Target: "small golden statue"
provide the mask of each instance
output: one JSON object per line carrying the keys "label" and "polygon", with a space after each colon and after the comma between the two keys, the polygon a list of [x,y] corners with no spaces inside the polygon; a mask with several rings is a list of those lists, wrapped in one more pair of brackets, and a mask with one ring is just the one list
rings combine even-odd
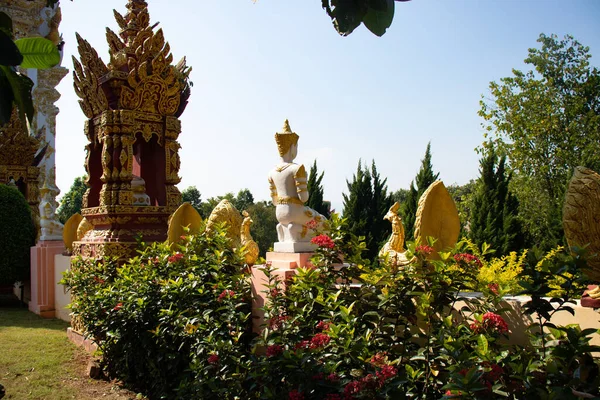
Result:
{"label": "small golden statue", "polygon": [[245,251],[245,262],[250,266],[254,265],[259,255],[259,248],[257,243],[253,239],[250,232],[250,227],[253,221],[246,210],[241,213],[244,218],[241,226],[240,235],[241,244]]}
{"label": "small golden statue", "polygon": [[399,202],[395,202],[391,207],[383,219],[391,222],[392,226],[392,233],[389,239],[380,250],[379,254],[379,258],[383,260],[386,264],[396,267],[406,265],[411,262],[406,257],[404,246],[405,235],[402,220],[398,213],[400,205]]}
{"label": "small golden statue", "polygon": [[[304,205],[308,201],[309,195],[307,187],[307,174],[304,166],[293,163],[297,155],[297,144],[299,136],[291,130],[288,120],[285,121],[282,132],[274,134],[281,160],[281,162],[269,174],[269,179],[272,200],[276,208],[278,242],[274,244],[274,250],[278,252],[308,252],[313,251],[315,246],[310,243],[314,229],[322,224],[327,219],[314,210]],[[315,226],[306,225],[310,221],[315,221]]]}

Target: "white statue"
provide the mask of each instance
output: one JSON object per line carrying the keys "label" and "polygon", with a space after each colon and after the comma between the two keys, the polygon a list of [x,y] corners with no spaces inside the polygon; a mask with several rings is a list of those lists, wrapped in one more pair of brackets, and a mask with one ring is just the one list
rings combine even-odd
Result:
{"label": "white statue", "polygon": [[307,174],[304,166],[293,163],[297,153],[297,144],[299,136],[291,130],[287,119],[283,128],[283,132],[275,134],[275,138],[281,158],[281,163],[274,168],[269,174],[269,180],[272,200],[276,208],[276,217],[278,221],[277,230],[279,242],[274,244],[274,250],[278,252],[306,252],[313,251],[316,246],[310,243],[315,228],[319,228],[326,219],[319,213],[304,205],[309,197],[307,186]]}

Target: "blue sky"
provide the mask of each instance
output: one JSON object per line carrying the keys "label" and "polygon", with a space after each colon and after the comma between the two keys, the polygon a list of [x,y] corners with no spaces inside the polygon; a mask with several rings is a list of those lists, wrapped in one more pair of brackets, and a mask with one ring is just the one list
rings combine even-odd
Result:
{"label": "blue sky", "polygon": [[[151,22],[159,22],[176,60],[185,55],[192,70],[193,87],[189,105],[182,116],[180,190],[195,184],[204,199],[248,188],[257,200],[269,199],[267,173],[279,160],[273,136],[287,117],[300,138],[297,162],[310,166],[315,158],[325,174],[323,181],[325,195],[340,212],[347,179],[351,179],[360,158],[370,164],[374,159],[381,175],[387,178],[390,191],[408,187],[418,170],[427,144],[431,140],[433,165],[446,185],[463,184],[478,176],[478,156],[474,150],[484,139],[478,112],[481,95],[487,95],[489,82],[510,75],[512,68],[523,69],[528,47],[535,47],[539,34],[573,35],[579,42],[590,47],[593,65],[600,66],[600,0],[559,0],[418,0],[396,4],[395,20],[386,34],[379,39],[362,26],[348,37],[338,36],[318,0],[235,0],[148,0]],[[124,14],[126,1],[63,0],[61,31],[66,42],[63,65],[72,70],[71,54],[76,54],[75,31],[90,42],[108,63],[105,27],[117,30],[112,14],[113,8]],[[83,175],[85,137],[83,133],[84,116],[78,106],[70,73],[58,86],[61,96],[57,121],[57,184],[64,194],[76,177]]]}

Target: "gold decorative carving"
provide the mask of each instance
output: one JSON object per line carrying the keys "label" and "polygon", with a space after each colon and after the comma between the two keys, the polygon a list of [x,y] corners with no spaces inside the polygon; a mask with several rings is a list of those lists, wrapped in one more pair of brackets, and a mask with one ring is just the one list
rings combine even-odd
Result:
{"label": "gold decorative carving", "polygon": [[32,165],[34,161],[35,155],[39,148],[41,141],[29,135],[27,128],[23,126],[16,107],[13,107],[10,121],[6,126],[0,127],[0,165],[17,165],[27,167]]}
{"label": "gold decorative carving", "polygon": [[282,131],[275,134],[275,138],[280,156],[285,155],[289,150],[292,145],[297,144],[299,137],[296,133],[291,130],[288,119],[286,119],[283,126]]}
{"label": "gold decorative carving", "polygon": [[[592,170],[581,166],[576,168],[567,190],[563,210],[563,226],[568,244],[572,247],[576,246],[580,247],[588,245],[587,249],[590,256],[587,261],[590,268],[586,273],[593,280],[600,281],[600,241],[600,198],[600,175]],[[597,298],[595,291],[587,293],[593,298]]]}
{"label": "gold decorative carving", "polygon": [[226,224],[227,237],[230,239],[232,248],[240,248],[241,243],[240,236],[242,218],[238,210],[227,200],[223,199],[212,211],[207,221],[206,228],[206,232],[214,232],[215,226],[224,223]]}
{"label": "gold decorative carving", "polygon": [[250,227],[253,222],[246,210],[242,212],[243,219],[240,232],[240,238],[242,247],[245,252],[245,263],[250,266],[254,265],[258,258],[259,252],[259,248],[257,243],[253,239],[250,232]]}
{"label": "gold decorative carving", "polygon": [[396,267],[408,264],[412,260],[408,260],[404,248],[404,242],[405,236],[404,229],[401,217],[397,214],[400,206],[399,202],[395,202],[386,214],[383,219],[391,222],[392,226],[392,234],[388,240],[381,249],[379,253],[379,258],[389,265]]}
{"label": "gold decorative carving", "polygon": [[[434,246],[436,252],[444,251],[454,247],[458,239],[460,228],[460,220],[454,201],[445,187],[442,181],[436,181],[430,185],[419,200],[415,224],[415,241],[422,243],[426,243],[427,237],[432,237],[436,239]],[[433,253],[431,257],[435,257],[437,253]]]}

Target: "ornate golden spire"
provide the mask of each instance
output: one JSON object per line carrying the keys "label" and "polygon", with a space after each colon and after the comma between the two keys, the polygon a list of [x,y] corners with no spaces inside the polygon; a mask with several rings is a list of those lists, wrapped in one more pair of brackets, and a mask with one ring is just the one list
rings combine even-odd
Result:
{"label": "ornate golden spire", "polygon": [[171,65],[173,59],[169,45],[165,40],[162,30],[153,31],[154,26],[150,26],[150,20],[146,2],[142,0],[129,0],[126,7],[128,11],[124,16],[114,10],[114,15],[119,28],[119,36],[107,28],[106,36],[109,47],[110,63],[106,66],[96,52],[84,39],[77,35],[80,63],[74,58],[75,71],[74,76],[76,92],[81,99],[80,103],[83,111],[88,118],[92,118],[107,110],[129,110],[161,115],[178,117],[182,113],[189,96],[188,76],[191,69],[187,67],[184,60],[176,65]]}
{"label": "ornate golden spire", "polygon": [[299,137],[296,133],[292,131],[288,120],[286,119],[283,126],[282,131],[275,134],[275,138],[280,156],[285,155],[289,150],[292,145],[297,143]]}

